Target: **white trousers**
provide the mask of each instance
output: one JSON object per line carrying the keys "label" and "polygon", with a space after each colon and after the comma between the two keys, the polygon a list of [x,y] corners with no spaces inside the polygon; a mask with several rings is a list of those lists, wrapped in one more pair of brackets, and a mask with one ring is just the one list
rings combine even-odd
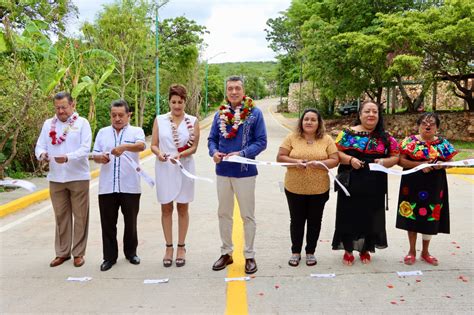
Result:
{"label": "white trousers", "polygon": [[255,257],[254,242],[256,230],[255,211],[255,190],[256,176],[240,178],[220,176],[217,176],[218,209],[219,227],[222,244],[221,249],[221,255],[227,254],[232,255],[233,251],[232,233],[233,227],[234,193],[237,199],[244,228],[245,243],[244,256],[246,259]]}

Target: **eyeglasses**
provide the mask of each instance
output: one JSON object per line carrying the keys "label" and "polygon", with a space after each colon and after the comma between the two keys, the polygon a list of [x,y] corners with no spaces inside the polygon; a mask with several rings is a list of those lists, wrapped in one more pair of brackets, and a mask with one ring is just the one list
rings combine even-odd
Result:
{"label": "eyeglasses", "polygon": [[427,127],[436,126],[436,122],[432,122],[422,121],[421,124],[422,126]]}

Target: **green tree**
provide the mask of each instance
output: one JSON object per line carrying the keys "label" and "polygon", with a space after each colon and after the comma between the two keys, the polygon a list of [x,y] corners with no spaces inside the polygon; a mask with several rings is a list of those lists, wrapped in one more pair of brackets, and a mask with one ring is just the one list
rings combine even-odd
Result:
{"label": "green tree", "polygon": [[81,82],[72,90],[72,97],[76,98],[85,90],[87,91],[90,97],[89,100],[89,106],[88,119],[91,125],[92,134],[94,134],[97,128],[96,111],[96,103],[97,97],[103,93],[108,92],[114,93],[118,98],[119,96],[116,92],[106,88],[104,88],[104,83],[113,72],[115,68],[115,64],[111,63],[105,72],[93,79],[89,76],[85,76],[81,78]]}
{"label": "green tree", "polygon": [[[27,165],[35,167],[35,158],[31,154],[36,137],[44,118],[48,114],[47,97],[51,89],[51,82],[55,80],[55,71],[52,70],[57,60],[56,51],[50,40],[43,32],[46,26],[44,22],[38,21],[30,21],[24,27],[20,35],[10,24],[5,23],[5,40],[9,43],[0,54],[0,81],[2,88],[0,95],[1,110],[0,115],[0,178],[3,178],[5,170],[8,170],[11,165],[15,166],[19,170],[29,169]],[[16,159],[18,165],[13,164]],[[28,161],[23,163],[17,161]]]}
{"label": "green tree", "polygon": [[203,35],[208,32],[204,26],[198,25],[195,21],[189,20],[183,16],[170,19],[166,19],[161,22],[159,30],[161,43],[160,50],[160,61],[161,65],[160,70],[163,80],[161,93],[166,95],[170,84],[175,83],[179,83],[183,84],[187,87],[189,98],[187,101],[187,111],[194,115],[198,115],[201,104],[201,95],[204,79],[204,71],[198,62],[199,52],[203,44]]}
{"label": "green tree", "polygon": [[59,33],[65,31],[65,22],[68,17],[77,13],[77,9],[71,0],[58,0],[54,1],[42,0],[3,0],[0,4],[0,20],[9,23],[13,29],[22,29],[31,21],[43,21],[47,26],[44,32],[50,32]]}

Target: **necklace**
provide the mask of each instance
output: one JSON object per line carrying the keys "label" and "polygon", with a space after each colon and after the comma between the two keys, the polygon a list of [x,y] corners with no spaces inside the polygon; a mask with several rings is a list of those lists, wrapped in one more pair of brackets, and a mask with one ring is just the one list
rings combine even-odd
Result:
{"label": "necklace", "polygon": [[57,137],[56,126],[58,119],[56,115],[53,119],[51,124],[51,128],[49,134],[52,140],[51,141],[52,145],[59,145],[66,140],[67,135],[70,129],[71,129],[78,117],[78,113],[74,113],[73,115],[69,117],[66,121],[68,125],[64,128],[62,135],[58,138]]}
{"label": "necklace", "polygon": [[[237,105],[235,109],[233,114],[231,110],[231,106],[229,103],[222,105],[219,110],[220,126],[219,128],[224,138],[229,139],[236,137],[239,126],[247,119],[252,110],[254,106],[253,100],[250,97],[244,96],[241,104]],[[227,133],[227,125],[231,125],[231,130]]]}
{"label": "necklace", "polygon": [[194,126],[193,126],[189,117],[185,115],[184,120],[185,123],[187,127],[189,134],[189,138],[187,142],[184,146],[180,147],[180,141],[177,129],[177,125],[173,122],[173,118],[171,114],[170,113],[169,117],[172,133],[173,141],[179,153],[180,153],[188,149],[193,145],[195,137],[194,132]]}

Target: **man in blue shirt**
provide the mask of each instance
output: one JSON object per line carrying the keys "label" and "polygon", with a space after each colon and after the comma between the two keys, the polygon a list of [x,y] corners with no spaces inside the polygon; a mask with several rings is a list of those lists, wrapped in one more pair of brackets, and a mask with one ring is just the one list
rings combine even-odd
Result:
{"label": "man in blue shirt", "polygon": [[217,181],[219,230],[222,242],[221,251],[221,256],[213,265],[212,270],[222,270],[228,265],[233,263],[232,255],[233,251],[232,235],[234,198],[235,193],[240,208],[240,212],[244,225],[245,242],[244,255],[246,260],[245,269],[246,274],[253,274],[258,270],[255,260],[254,241],[256,229],[255,213],[255,186],[257,170],[255,165],[242,164],[222,161],[225,156],[237,155],[248,158],[253,159],[261,152],[266,149],[267,143],[266,130],[262,112],[254,106],[253,100],[244,95],[243,79],[237,76],[230,76],[226,82],[227,104],[221,106],[215,115],[208,140],[209,153],[216,164]]}

